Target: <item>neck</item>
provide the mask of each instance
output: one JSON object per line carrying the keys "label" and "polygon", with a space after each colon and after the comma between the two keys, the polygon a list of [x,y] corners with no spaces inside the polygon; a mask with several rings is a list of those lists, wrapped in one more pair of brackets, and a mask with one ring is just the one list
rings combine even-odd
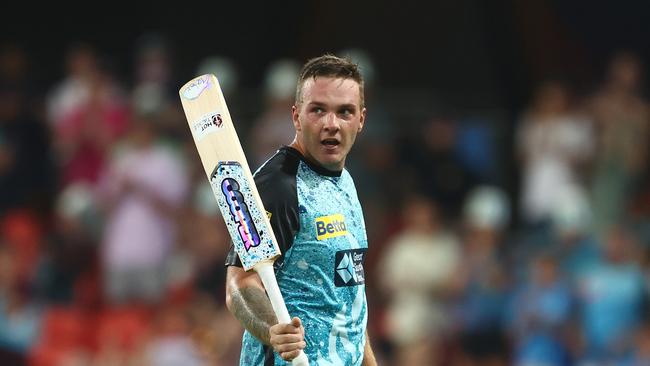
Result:
{"label": "neck", "polygon": [[296,135],[293,141],[288,145],[291,147],[292,147],[297,150],[304,156],[307,157],[306,152],[305,150],[298,140]]}
{"label": "neck", "polygon": [[323,173],[323,171],[332,173],[338,176],[343,169],[333,168],[327,167],[322,164],[314,159],[313,157],[308,154],[306,150],[298,140],[297,136],[288,146],[293,148],[299,152],[303,157],[312,167],[316,167],[321,169],[321,174],[330,175],[330,174]]}
{"label": "neck", "polygon": [[331,169],[322,165],[322,164],[317,161],[311,156],[300,142],[296,136],[293,141],[289,146],[299,151],[302,156],[312,164],[318,166],[322,167],[326,169]]}

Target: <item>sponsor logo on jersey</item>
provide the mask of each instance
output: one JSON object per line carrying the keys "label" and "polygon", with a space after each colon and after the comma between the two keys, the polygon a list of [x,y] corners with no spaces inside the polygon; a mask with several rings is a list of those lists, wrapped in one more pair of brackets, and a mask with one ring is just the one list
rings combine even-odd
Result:
{"label": "sponsor logo on jersey", "polygon": [[340,214],[334,214],[327,216],[323,216],[316,218],[315,222],[316,226],[316,234],[317,240],[322,240],[336,237],[348,234],[344,215]]}
{"label": "sponsor logo on jersey", "polygon": [[363,265],[365,259],[366,249],[354,249],[338,251],[335,257],[335,284],[337,287],[352,286],[360,285],[365,283],[365,277]]}

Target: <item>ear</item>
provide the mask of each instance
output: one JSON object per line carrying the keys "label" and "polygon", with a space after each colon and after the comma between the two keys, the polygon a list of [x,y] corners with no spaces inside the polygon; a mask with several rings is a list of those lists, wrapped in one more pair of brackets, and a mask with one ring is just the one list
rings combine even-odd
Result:
{"label": "ear", "polygon": [[295,105],[292,106],[292,112],[291,110],[293,124],[296,131],[297,132],[301,131],[301,125],[299,117],[299,108]]}
{"label": "ear", "polygon": [[364,107],[361,112],[360,117],[360,121],[359,125],[358,130],[357,132],[361,132],[364,126],[367,112],[367,109]]}

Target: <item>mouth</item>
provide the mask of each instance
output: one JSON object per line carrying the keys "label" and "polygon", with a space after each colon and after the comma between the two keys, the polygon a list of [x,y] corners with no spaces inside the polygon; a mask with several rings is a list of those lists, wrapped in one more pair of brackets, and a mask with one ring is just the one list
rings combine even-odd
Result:
{"label": "mouth", "polygon": [[321,144],[327,149],[334,149],[340,145],[340,141],[334,138],[329,138],[321,140]]}

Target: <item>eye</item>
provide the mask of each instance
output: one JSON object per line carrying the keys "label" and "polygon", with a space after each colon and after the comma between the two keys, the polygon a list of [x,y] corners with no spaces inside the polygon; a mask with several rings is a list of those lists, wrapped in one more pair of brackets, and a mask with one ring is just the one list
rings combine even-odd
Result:
{"label": "eye", "polygon": [[353,116],[355,111],[353,109],[349,108],[344,108],[339,111],[339,115],[340,115],[347,118]]}
{"label": "eye", "polygon": [[312,107],[311,110],[312,113],[321,114],[325,111],[324,110],[322,107],[316,106],[314,107]]}

